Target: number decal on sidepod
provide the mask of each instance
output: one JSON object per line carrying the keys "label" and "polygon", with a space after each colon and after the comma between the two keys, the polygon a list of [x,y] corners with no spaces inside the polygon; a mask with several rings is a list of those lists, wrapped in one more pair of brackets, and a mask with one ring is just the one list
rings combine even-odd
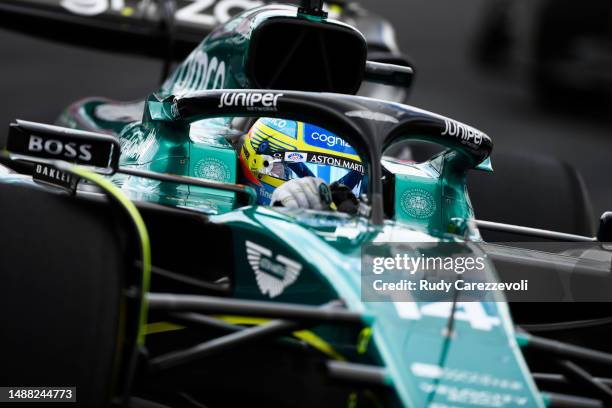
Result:
{"label": "number decal on sidepod", "polygon": [[[499,317],[489,315],[483,306],[481,302],[458,302],[456,306],[455,317],[457,321],[463,321],[469,323],[474,330],[489,331],[494,327],[501,324]],[[419,320],[423,317],[436,317],[446,319],[450,316],[452,308],[452,302],[434,302],[425,304],[421,304],[416,302],[394,302],[395,309],[400,317],[404,319],[415,320]]]}

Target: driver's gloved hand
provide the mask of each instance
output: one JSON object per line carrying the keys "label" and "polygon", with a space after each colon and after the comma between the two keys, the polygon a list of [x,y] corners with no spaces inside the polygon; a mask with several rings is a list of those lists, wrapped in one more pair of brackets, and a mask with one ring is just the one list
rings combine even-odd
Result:
{"label": "driver's gloved hand", "polygon": [[342,184],[335,182],[328,187],[323,180],[313,177],[305,177],[303,178],[290,180],[279,187],[273,192],[271,200],[273,206],[281,206],[289,208],[299,208],[319,210],[335,210],[352,215],[359,214],[360,202],[350,188]]}
{"label": "driver's gloved hand", "polygon": [[327,185],[320,178],[310,177],[304,177],[302,178],[289,180],[274,190],[271,200],[272,206],[281,206],[289,208],[300,208],[318,210],[331,210],[333,205],[330,191]]}
{"label": "driver's gloved hand", "polygon": [[339,212],[343,212],[352,215],[357,215],[359,212],[360,204],[359,200],[350,188],[344,185],[337,182],[333,182],[329,187],[332,195],[332,200],[335,204]]}

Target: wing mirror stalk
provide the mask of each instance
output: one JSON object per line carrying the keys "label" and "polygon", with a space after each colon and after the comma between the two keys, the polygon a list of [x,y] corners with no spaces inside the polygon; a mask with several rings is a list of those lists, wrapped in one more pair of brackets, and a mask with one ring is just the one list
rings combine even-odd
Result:
{"label": "wing mirror stalk", "polygon": [[367,61],[366,64],[364,76],[364,80],[371,82],[380,83],[380,84],[410,88],[414,75],[414,70],[412,67],[380,62]]}

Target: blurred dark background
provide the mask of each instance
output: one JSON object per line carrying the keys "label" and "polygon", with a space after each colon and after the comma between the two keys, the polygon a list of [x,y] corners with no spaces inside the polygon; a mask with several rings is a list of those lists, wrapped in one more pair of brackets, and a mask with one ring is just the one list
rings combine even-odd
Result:
{"label": "blurred dark background", "polygon": [[[413,105],[448,116],[481,129],[493,137],[496,151],[550,155],[570,163],[580,172],[587,186],[595,215],[612,208],[612,134],[610,130],[612,109],[606,96],[592,91],[607,88],[607,73],[612,73],[612,62],[606,66],[606,44],[599,48],[591,44],[608,41],[604,31],[612,24],[612,12],[600,32],[590,36],[596,39],[572,52],[575,58],[568,63],[549,64],[550,70],[534,70],[534,54],[526,49],[543,42],[536,28],[544,23],[554,25],[572,17],[592,22],[593,16],[578,16],[570,9],[559,17],[558,10],[548,10],[546,15],[558,17],[556,22],[542,22],[534,8],[525,5],[544,2],[476,0],[364,0],[361,4],[387,18],[395,27],[399,47],[416,64],[417,76],[409,101]],[[53,43],[0,30],[0,124],[18,118],[52,122],[66,105],[85,96],[99,95],[121,100],[136,100],[155,89],[159,82],[161,61],[92,51]],[[539,74],[541,86],[545,79],[558,75],[557,80],[584,89],[546,92],[534,86],[533,78]],[[511,196],[517,186],[509,183],[501,189]],[[584,43],[578,32],[578,40],[572,37],[566,43],[579,46]],[[552,43],[560,43],[564,53],[568,47],[554,33]],[[593,1],[593,8],[610,2]],[[605,15],[605,11],[590,10],[595,15]],[[594,53],[595,63],[588,63]],[[546,177],[535,173],[532,177]],[[528,203],[532,197],[523,197]]]}

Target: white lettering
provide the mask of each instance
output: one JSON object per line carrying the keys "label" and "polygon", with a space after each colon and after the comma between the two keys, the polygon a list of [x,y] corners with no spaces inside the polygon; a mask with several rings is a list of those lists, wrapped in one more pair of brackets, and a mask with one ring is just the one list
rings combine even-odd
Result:
{"label": "white lettering", "polygon": [[322,134],[318,132],[313,132],[310,137],[314,140],[318,140],[324,143],[326,143],[329,147],[333,147],[339,144],[344,147],[350,147],[350,145],[345,141],[341,138],[333,135]]}
{"label": "white lettering", "polygon": [[35,136],[30,136],[29,144],[28,146],[28,150],[31,151],[39,152],[43,150],[43,144],[42,146],[43,139],[39,137]]}
{"label": "white lettering", "polygon": [[251,104],[255,104],[261,102],[262,98],[262,95],[260,94],[253,94],[251,100]]}
{"label": "white lettering", "polygon": [[263,97],[262,102],[263,106],[269,107],[270,106],[273,104],[273,98],[274,98],[273,94],[265,94]]}
{"label": "white lettering", "polygon": [[63,148],[63,147],[62,143],[56,140],[47,140],[44,144],[44,150],[48,153],[54,155],[58,155],[62,152]]}
{"label": "white lettering", "polygon": [[76,145],[75,143],[69,143],[64,146],[66,152],[65,157],[70,158],[75,158],[77,155],[77,153],[75,149]]}
{"label": "white lettering", "polygon": [[177,95],[190,91],[209,89],[219,89],[224,87],[226,75],[226,66],[224,62],[219,60],[215,57],[210,58],[206,53],[197,48],[176,71],[169,78],[164,84],[164,88]]}
{"label": "white lettering", "polygon": [[218,108],[229,107],[235,106],[240,107],[253,108],[253,110],[274,110],[276,109],[279,97],[283,96],[282,92],[277,94],[273,93],[251,93],[239,92],[237,93],[223,93],[220,98]]}
{"label": "white lettering", "polygon": [[30,136],[28,147],[28,150],[32,152],[41,152],[43,151],[54,156],[62,156],[65,158],[72,159],[77,158],[84,161],[89,161],[93,158],[91,153],[92,145],[88,144],[78,145],[74,142],[70,142],[65,144],[58,140],[51,139],[44,141],[42,137],[34,136]]}
{"label": "white lettering", "polygon": [[90,161],[92,158],[91,149],[92,145],[81,145],[79,148],[80,153],[79,158],[81,160],[86,161]]}
{"label": "white lettering", "polygon": [[481,145],[485,134],[473,128],[466,125],[449,119],[445,119],[445,128],[441,134],[443,136],[448,135],[460,139],[461,141],[479,146]]}

